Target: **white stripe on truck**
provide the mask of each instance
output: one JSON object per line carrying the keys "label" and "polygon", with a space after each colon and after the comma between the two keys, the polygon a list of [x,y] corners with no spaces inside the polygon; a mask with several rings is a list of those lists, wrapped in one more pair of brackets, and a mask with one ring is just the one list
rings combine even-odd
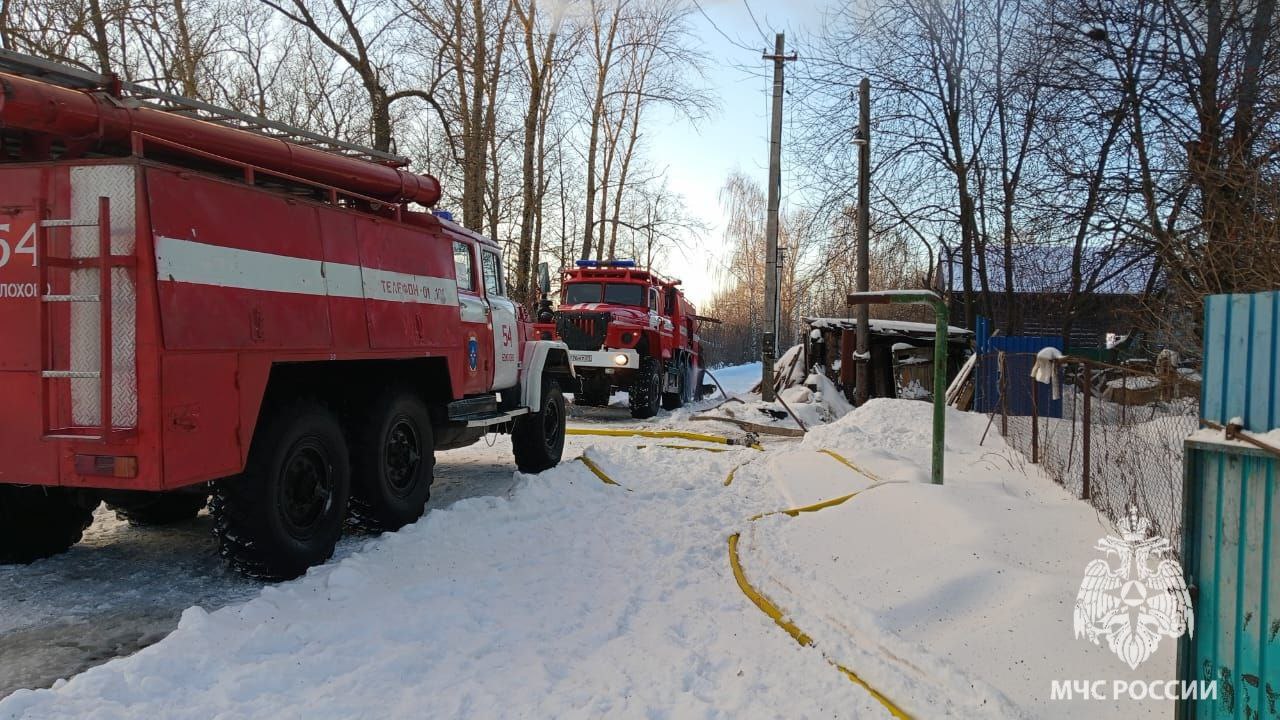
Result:
{"label": "white stripe on truck", "polygon": [[157,277],[161,281],[269,292],[381,300],[385,301],[455,306],[459,303],[455,279],[418,275],[228,247],[161,236],[156,236]]}

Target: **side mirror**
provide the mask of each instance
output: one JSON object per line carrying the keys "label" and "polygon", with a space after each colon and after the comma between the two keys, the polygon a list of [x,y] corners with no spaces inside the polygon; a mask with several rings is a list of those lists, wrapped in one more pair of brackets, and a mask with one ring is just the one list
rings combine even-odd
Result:
{"label": "side mirror", "polygon": [[537,267],[538,277],[538,286],[543,295],[549,295],[551,290],[551,286],[549,270],[549,264],[546,262],[540,262]]}

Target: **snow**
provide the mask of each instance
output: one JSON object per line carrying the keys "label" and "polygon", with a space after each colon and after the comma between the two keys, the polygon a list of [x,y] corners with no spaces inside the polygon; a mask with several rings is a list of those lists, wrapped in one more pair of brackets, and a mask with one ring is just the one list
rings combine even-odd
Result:
{"label": "snow", "polygon": [[626,440],[585,450],[632,493],[604,485],[578,462],[535,476],[522,476],[510,496],[467,499],[435,512],[403,531],[368,541],[345,559],[313,570],[298,581],[266,588],[252,601],[211,612],[192,607],[168,638],[132,656],[94,668],[49,691],[19,691],[0,702],[0,718],[270,717],[277,718],[420,717],[428,706],[432,717],[747,717],[766,707],[785,716],[887,717],[872,696],[830,668],[818,653],[800,647],[749,604],[726,566],[725,539],[749,514],[760,485],[743,478],[728,489],[720,483],[730,469],[759,453],[746,449],[714,454],[635,446]]}
{"label": "snow", "polygon": [[[1120,701],[1088,705],[1048,700],[1051,680],[1082,679],[1166,680],[1175,677],[1176,642],[1164,638],[1155,656],[1133,671],[1105,648],[1073,638],[1072,611],[1075,593],[1087,563],[1097,555],[1092,543],[1114,530],[1087,505],[1072,498],[1038,472],[1023,474],[979,443],[987,417],[947,409],[946,477],[944,486],[925,485],[931,406],[907,401],[873,400],[844,419],[809,433],[802,446],[836,449],[886,480],[909,480],[868,490],[844,505],[783,522],[761,523],[749,546],[748,568],[776,579],[768,588],[783,607],[796,608],[796,624],[837,644],[833,651],[889,697],[949,697],[949,709],[959,716],[1096,717],[1168,717],[1172,703]],[[918,706],[928,716],[942,712]],[[1003,444],[989,436],[987,446]]]}
{"label": "snow", "polygon": [[1109,350],[1117,347],[1129,339],[1129,334],[1106,333],[1105,340],[1105,348]]}
{"label": "snow", "polygon": [[[936,325],[932,323],[926,323],[907,321],[899,321],[870,318],[868,325],[870,332],[887,334],[904,333],[911,333],[922,334],[932,337],[936,332]],[[804,318],[810,326],[817,328],[856,328],[858,322],[853,318]],[[948,336],[955,338],[971,336],[974,331],[953,326],[948,326]]]}
{"label": "snow", "polygon": [[[1194,432],[1186,439],[1202,443],[1211,443],[1233,447],[1257,450],[1258,446],[1237,438],[1227,439],[1223,430],[1205,427]],[[1280,447],[1280,428],[1274,428],[1263,432],[1257,432],[1242,430],[1241,433],[1273,447]],[[1244,427],[1243,417],[1232,417],[1228,424]]]}
{"label": "snow", "polygon": [[785,377],[784,386],[801,382],[805,377],[808,368],[804,367],[803,356],[804,349],[800,343],[792,346],[775,361],[774,372],[780,377]]}
{"label": "snow", "polygon": [[[160,640],[176,627],[182,612],[196,602],[211,610],[255,597],[264,585],[233,573],[218,555],[216,540],[211,535],[212,518],[203,513],[191,522],[164,528],[132,528],[101,507],[83,541],[62,555],[27,566],[0,566],[0,698],[20,688],[42,687],[119,655],[126,655]],[[428,510],[443,508],[467,497],[507,494],[514,484],[509,443],[500,440],[493,448],[481,445],[440,454]],[[363,544],[364,537],[344,537],[334,556],[344,558]]]}
{"label": "snow", "polygon": [[[175,595],[194,603],[164,640],[39,691],[20,690],[0,701],[0,718],[127,718],[568,717],[889,717],[885,706],[830,665],[842,664],[915,717],[1152,717],[1172,714],[1170,702],[1050,701],[1051,680],[1172,679],[1176,644],[1165,638],[1156,655],[1134,672],[1106,649],[1072,637],[1072,606],[1095,541],[1112,530],[1087,504],[1074,500],[1036,469],[1023,472],[996,433],[979,445],[988,418],[947,408],[946,485],[928,485],[931,411],[928,403],[880,399],[815,426],[802,440],[764,438],[765,451],[738,448],[716,453],[667,448],[653,439],[571,436],[563,465],[534,477],[511,472],[506,439],[439,456],[461,478],[471,466],[488,479],[469,497],[451,498],[399,533],[346,541],[337,559],[292,582],[264,587],[210,581],[211,603],[195,588]],[[105,549],[95,546],[0,577],[16,589],[33,576],[47,579],[27,615],[94,603],[89,584],[62,599],[53,580]],[[740,533],[739,553],[745,577],[814,640],[811,648],[798,645],[743,595],[728,564],[727,537]],[[128,579],[135,595],[120,604],[134,610],[173,577]],[[688,408],[647,425],[715,433],[713,424],[687,422]],[[759,377],[759,365],[715,371],[734,391]],[[590,408],[592,420],[620,427],[634,425],[621,408]],[[771,512],[850,495],[848,502],[794,517]],[[845,402],[820,375],[808,407]],[[571,457],[584,453],[622,487],[607,486]]]}
{"label": "snow", "polygon": [[777,394],[790,405],[811,403],[814,399],[814,392],[807,387],[803,386],[787,387]]}
{"label": "snow", "polygon": [[927,389],[916,379],[913,379],[905,386],[900,388],[898,392],[899,397],[903,399],[918,400],[926,400],[930,398],[932,393]]}
{"label": "snow", "polygon": [[761,380],[762,374],[762,364],[757,362],[742,365],[714,368],[710,371],[730,395],[744,394],[750,391],[753,386]]}
{"label": "snow", "polygon": [[1062,359],[1064,356],[1060,350],[1054,347],[1050,346],[1041,349],[1037,354],[1037,359],[1049,361],[1056,361]]}
{"label": "snow", "polygon": [[1153,376],[1127,376],[1109,381],[1105,384],[1109,388],[1136,390],[1144,390],[1154,388],[1162,385],[1161,380]]}

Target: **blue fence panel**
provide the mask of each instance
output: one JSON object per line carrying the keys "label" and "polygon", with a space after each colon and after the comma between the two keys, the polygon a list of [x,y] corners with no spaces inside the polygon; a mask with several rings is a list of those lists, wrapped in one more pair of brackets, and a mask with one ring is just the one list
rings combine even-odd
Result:
{"label": "blue fence panel", "polygon": [[1247,295],[1220,295],[1207,298],[1205,304],[1204,350],[1202,396],[1202,417],[1223,424],[1234,417],[1242,417],[1246,431],[1265,432],[1280,424],[1280,391],[1275,360],[1280,339],[1280,291]]}
{"label": "blue fence panel", "polygon": [[[977,340],[979,359],[976,378],[974,408],[979,412],[997,412],[1005,405],[1010,416],[1028,416],[1032,414],[1032,393],[1035,393],[1035,409],[1041,417],[1062,417],[1062,398],[1053,399],[1051,386],[1036,383],[1029,377],[1035,354],[1046,347],[1053,347],[1061,351],[1064,347],[1061,336],[990,336],[988,332],[990,325],[986,318],[980,316],[977,320]],[[1006,352],[1006,373],[1008,377],[1004,382],[1009,397],[1001,398],[1001,379],[997,352]]]}
{"label": "blue fence panel", "polygon": [[[1178,716],[1200,720],[1276,717],[1280,695],[1280,569],[1270,567],[1279,538],[1273,519],[1277,512],[1279,458],[1268,452],[1215,439],[1187,440],[1185,456],[1184,548],[1185,570],[1195,605],[1195,636],[1182,638],[1179,673],[1183,680],[1217,681],[1217,698],[1180,702]],[[1264,433],[1278,425],[1277,343],[1280,339],[1280,291],[1259,294],[1211,296],[1205,302],[1204,353],[1201,411],[1203,417],[1222,425],[1239,416],[1248,432]]]}

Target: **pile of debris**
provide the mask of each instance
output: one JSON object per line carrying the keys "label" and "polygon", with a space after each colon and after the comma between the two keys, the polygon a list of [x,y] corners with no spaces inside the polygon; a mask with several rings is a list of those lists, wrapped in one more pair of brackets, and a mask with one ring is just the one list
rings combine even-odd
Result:
{"label": "pile of debris", "polygon": [[1148,405],[1158,402],[1167,402],[1181,398],[1198,398],[1201,390],[1201,375],[1194,367],[1183,367],[1179,355],[1172,350],[1164,349],[1159,353],[1154,364],[1149,361],[1126,361],[1122,369],[1104,369],[1098,380],[1102,387],[1101,399],[1121,405],[1135,406]]}
{"label": "pile of debris", "polygon": [[774,385],[776,400],[767,403],[760,398],[761,382],[757,382],[745,397],[727,395],[721,403],[691,418],[697,420],[728,422],[751,432],[787,436],[802,436],[809,428],[833,422],[854,409],[838,387],[822,373],[806,371],[804,360],[804,346],[797,344],[787,351],[776,361]]}

